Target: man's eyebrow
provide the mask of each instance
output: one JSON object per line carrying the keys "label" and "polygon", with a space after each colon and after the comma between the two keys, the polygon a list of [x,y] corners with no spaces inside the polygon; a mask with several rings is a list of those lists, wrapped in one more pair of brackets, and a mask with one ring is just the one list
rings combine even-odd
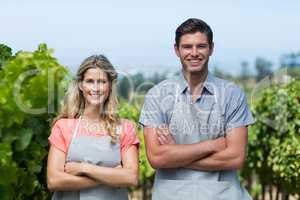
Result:
{"label": "man's eyebrow", "polygon": [[[181,46],[193,46],[193,44],[187,43],[181,43]],[[198,46],[199,45],[208,45],[210,44],[206,42],[204,43],[203,42],[195,44]]]}
{"label": "man's eyebrow", "polygon": [[181,46],[194,46],[191,44],[185,43],[187,44],[181,44]]}

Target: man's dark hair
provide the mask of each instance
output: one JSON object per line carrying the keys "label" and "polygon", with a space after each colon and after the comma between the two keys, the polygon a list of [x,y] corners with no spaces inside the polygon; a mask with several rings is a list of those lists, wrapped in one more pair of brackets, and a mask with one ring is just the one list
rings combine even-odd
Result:
{"label": "man's dark hair", "polygon": [[175,38],[176,46],[179,47],[180,40],[183,35],[188,34],[192,34],[198,32],[200,32],[206,35],[210,46],[211,48],[213,41],[213,33],[210,27],[207,23],[202,20],[195,18],[190,18],[185,21],[176,29]]}

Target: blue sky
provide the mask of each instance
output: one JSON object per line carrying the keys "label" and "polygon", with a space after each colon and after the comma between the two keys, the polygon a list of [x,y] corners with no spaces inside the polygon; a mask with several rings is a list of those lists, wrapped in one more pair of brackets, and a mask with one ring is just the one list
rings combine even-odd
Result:
{"label": "blue sky", "polygon": [[263,57],[273,62],[276,69],[281,54],[300,51],[300,1],[296,0],[281,1],[277,0],[265,0],[241,1],[235,0],[219,1],[215,0],[207,1],[198,0],[176,1],[167,0],[163,1],[154,0],[148,1],[129,0],[125,1],[112,0],[108,1],[94,0],[79,1],[73,0],[60,1],[56,0],[41,1],[29,0],[25,1],[15,0],[1,0],[0,5],[1,10],[0,15],[1,24],[0,33],[0,42],[9,45],[14,51],[21,50],[33,50],[37,48],[38,44],[44,42],[51,48],[55,49],[55,55],[61,63],[74,71],[83,59],[91,54],[104,53],[118,69],[128,73],[143,72],[162,72],[166,70],[172,72],[180,69],[180,64],[173,51],[174,35],[176,27],[189,17],[194,17],[203,19],[211,26],[214,32],[215,51],[211,59],[210,68],[217,66],[224,71],[235,74],[239,73],[241,61],[248,61],[253,69],[254,60],[258,56]]}

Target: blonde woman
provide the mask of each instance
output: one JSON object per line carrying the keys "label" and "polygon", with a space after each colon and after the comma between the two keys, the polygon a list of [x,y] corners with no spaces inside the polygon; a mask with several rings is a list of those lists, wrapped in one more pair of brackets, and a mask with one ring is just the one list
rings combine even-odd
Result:
{"label": "blonde woman", "polygon": [[73,85],[68,90],[62,110],[58,116],[54,121],[50,137],[49,138],[50,148],[48,157],[47,176],[47,182],[49,190],[54,191],[53,200],[101,200],[117,200],[128,199],[126,187],[136,185],[138,181],[138,147],[139,141],[136,133],[135,124],[128,120],[119,118],[117,114],[116,80],[117,74],[109,60],[103,55],[98,56],[92,56],[85,59],[78,69],[76,78]]}

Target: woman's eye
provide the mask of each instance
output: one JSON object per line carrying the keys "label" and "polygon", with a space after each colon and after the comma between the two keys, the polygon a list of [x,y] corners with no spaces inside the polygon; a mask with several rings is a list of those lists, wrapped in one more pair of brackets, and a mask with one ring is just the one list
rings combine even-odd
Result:
{"label": "woman's eye", "polygon": [[107,82],[104,80],[99,80],[98,83],[105,84]]}

